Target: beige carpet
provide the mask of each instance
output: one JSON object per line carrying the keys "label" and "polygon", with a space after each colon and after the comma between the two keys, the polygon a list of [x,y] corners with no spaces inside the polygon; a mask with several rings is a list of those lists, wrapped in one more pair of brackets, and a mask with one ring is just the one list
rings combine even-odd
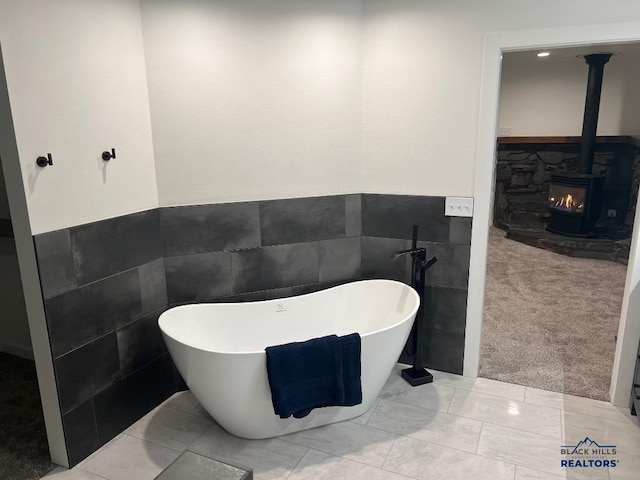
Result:
{"label": "beige carpet", "polygon": [[603,400],[608,400],[617,331],[625,281],[626,267],[615,262],[567,257],[506,239],[502,230],[491,228],[489,246],[480,367],[480,376],[533,387]]}
{"label": "beige carpet", "polygon": [[0,352],[0,480],[38,480],[56,467],[51,463],[34,362]]}

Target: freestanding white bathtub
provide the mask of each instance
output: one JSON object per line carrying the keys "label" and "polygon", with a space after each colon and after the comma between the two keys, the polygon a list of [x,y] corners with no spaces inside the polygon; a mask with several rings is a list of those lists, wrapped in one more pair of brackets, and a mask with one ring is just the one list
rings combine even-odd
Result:
{"label": "freestanding white bathtub", "polygon": [[[353,418],[367,411],[381,390],[398,358],[410,332],[419,304],[419,297],[411,287],[399,282],[387,280],[368,280],[354,282],[310,294],[274,300],[246,303],[196,304],[170,308],[159,317],[159,325],[170,353],[179,371],[192,392],[202,405],[223,428],[236,436],[252,439],[268,438]],[[267,375],[265,347],[335,334],[339,336],[358,332],[362,338],[361,353],[361,377],[363,404],[351,407],[329,407],[314,409],[307,417],[281,419],[274,412]]]}

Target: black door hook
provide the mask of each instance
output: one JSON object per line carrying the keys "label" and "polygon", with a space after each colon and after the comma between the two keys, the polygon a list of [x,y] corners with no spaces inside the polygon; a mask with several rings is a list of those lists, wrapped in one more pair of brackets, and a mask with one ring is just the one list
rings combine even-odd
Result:
{"label": "black door hook", "polygon": [[108,161],[111,159],[115,159],[116,157],[116,153],[114,147],[113,149],[112,147],[111,152],[105,151],[102,154],[102,158],[104,161]]}
{"label": "black door hook", "polygon": [[40,167],[44,168],[48,165],[53,165],[52,159],[52,155],[48,152],[47,157],[41,156],[37,157],[36,162],[36,164]]}

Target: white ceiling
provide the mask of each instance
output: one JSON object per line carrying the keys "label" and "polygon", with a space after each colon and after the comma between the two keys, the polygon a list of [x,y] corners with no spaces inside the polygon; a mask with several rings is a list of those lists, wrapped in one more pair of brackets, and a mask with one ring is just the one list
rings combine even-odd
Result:
{"label": "white ceiling", "polygon": [[[564,62],[571,61],[584,62],[582,56],[594,53],[612,53],[617,57],[636,56],[640,55],[640,43],[627,43],[622,44],[594,45],[568,48],[546,49],[512,52],[507,52],[503,54],[503,61],[518,63],[529,63],[534,61],[547,62]],[[540,58],[536,54],[542,51],[547,51],[551,53],[548,57]]]}

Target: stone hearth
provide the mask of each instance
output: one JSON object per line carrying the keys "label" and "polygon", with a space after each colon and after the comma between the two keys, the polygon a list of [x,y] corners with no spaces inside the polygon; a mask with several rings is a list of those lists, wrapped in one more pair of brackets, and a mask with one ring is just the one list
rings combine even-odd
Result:
{"label": "stone hearth", "polygon": [[640,175],[640,138],[626,137],[598,137],[595,152],[593,173],[605,175],[604,196],[601,209],[596,223],[597,239],[579,239],[551,233],[546,231],[549,218],[549,204],[548,195],[552,173],[574,171],[578,166],[580,137],[502,137],[498,139],[496,179],[494,206],[494,225],[506,231],[508,237],[535,246],[548,249],[562,254],[588,258],[599,258],[626,263],[628,258],[629,242],[633,227]]}

